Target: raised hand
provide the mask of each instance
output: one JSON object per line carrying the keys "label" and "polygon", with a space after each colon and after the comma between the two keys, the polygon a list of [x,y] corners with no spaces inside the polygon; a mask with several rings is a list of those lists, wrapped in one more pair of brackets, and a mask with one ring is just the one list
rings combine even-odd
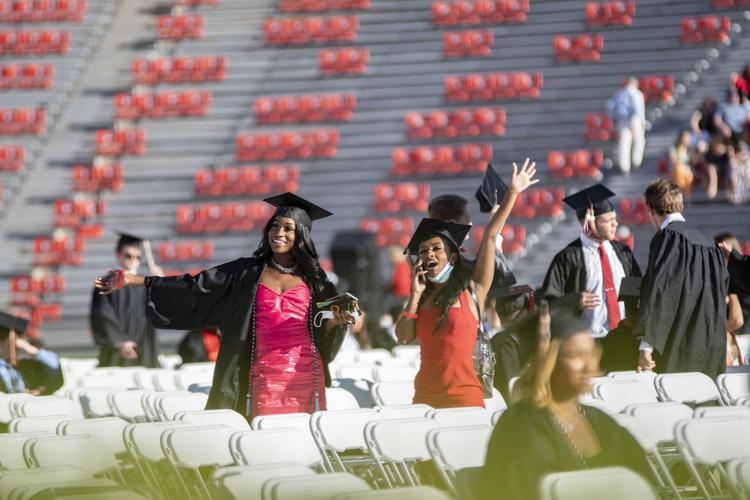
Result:
{"label": "raised hand", "polygon": [[103,276],[96,278],[94,282],[96,288],[99,289],[101,294],[109,294],[121,288],[124,283],[124,271],[120,270],[110,270]]}
{"label": "raised hand", "polygon": [[510,188],[517,193],[521,193],[530,186],[539,182],[539,179],[534,179],[536,172],[536,162],[531,162],[529,158],[526,158],[520,170],[515,161],[513,164],[513,172],[510,183]]}

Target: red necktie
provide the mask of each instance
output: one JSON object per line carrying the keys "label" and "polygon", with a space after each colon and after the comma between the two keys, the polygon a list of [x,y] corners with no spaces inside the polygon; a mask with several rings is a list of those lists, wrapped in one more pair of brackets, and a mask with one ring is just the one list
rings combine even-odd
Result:
{"label": "red necktie", "polygon": [[610,330],[616,328],[621,319],[619,305],[611,266],[605,248],[601,242],[598,246],[598,250],[600,258],[602,271],[608,315],[609,325]]}

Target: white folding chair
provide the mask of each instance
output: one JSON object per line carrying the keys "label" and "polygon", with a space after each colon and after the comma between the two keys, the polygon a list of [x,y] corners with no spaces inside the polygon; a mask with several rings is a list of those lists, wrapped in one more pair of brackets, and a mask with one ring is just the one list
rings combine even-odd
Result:
{"label": "white folding chair", "polygon": [[[744,406],[721,406],[717,407],[704,407],[696,408],[694,414],[694,418],[719,418],[734,417],[741,418],[739,417],[750,418],[750,407]],[[750,450],[748,450],[748,455],[750,455]]]}
{"label": "white folding chair", "polygon": [[739,399],[743,398],[750,397],[750,373],[728,373],[726,374],[720,374],[717,378],[716,383],[720,391],[721,401],[722,405],[729,406],[735,405]]}
{"label": "white folding chair", "polygon": [[653,389],[649,389],[645,384],[635,380],[621,380],[606,379],[593,383],[592,392],[595,398],[601,400],[614,411],[621,412],[626,406],[631,404],[652,403],[659,402],[656,393]]}
{"label": "white folding chair", "polygon": [[148,422],[153,422],[162,421],[162,418],[157,407],[157,404],[160,399],[168,394],[181,393],[183,392],[148,392],[141,395],[141,406]]}
{"label": "white folding chair", "polygon": [[617,380],[636,380],[642,382],[650,388],[655,390],[654,387],[654,381],[657,375],[652,371],[648,371],[638,372],[633,370],[631,371],[616,371],[607,373],[607,377]]}
{"label": "white folding chair", "polygon": [[12,420],[15,416],[11,410],[12,405],[17,401],[21,399],[30,398],[35,397],[28,393],[8,394],[0,393],[0,423],[6,424]]}
{"label": "white folding chair", "polygon": [[[24,458],[23,451],[23,447],[28,439],[50,434],[43,432],[23,432],[25,433],[0,434],[0,477],[5,474],[5,470],[27,469],[27,465]],[[0,498],[4,498],[1,494]]]}
{"label": "white folding chair", "polygon": [[359,404],[354,396],[354,395],[342,388],[331,387],[327,387],[325,391],[326,403],[326,410],[337,410],[360,409]]}
{"label": "white folding chair", "polygon": [[374,384],[371,389],[371,393],[376,405],[382,406],[389,405],[407,405],[412,403],[415,391],[413,382],[385,382]]}
{"label": "white folding chair", "polygon": [[490,411],[501,411],[507,409],[507,404],[501,394],[497,389],[493,387],[492,390],[492,397],[484,399],[485,408]]}
{"label": "white folding chair", "polygon": [[438,427],[461,427],[477,425],[491,425],[492,413],[484,408],[476,407],[463,407],[459,408],[432,409],[427,415],[427,418],[431,418]]}
{"label": "white folding chair", "polygon": [[229,445],[231,436],[237,431],[229,427],[221,425],[201,425],[167,428],[161,434],[161,447],[184,491],[188,498],[210,496],[210,492],[200,471],[201,468],[233,465],[234,461]]}
{"label": "white folding chair", "polygon": [[119,469],[114,454],[105,441],[99,437],[87,435],[77,436],[42,436],[28,439],[24,447],[24,455],[27,463],[31,468],[70,465],[82,468],[92,475],[124,481]]}
{"label": "white folding chair", "polygon": [[640,500],[655,500],[659,498],[646,480],[636,473],[624,467],[610,467],[589,470],[566,472],[550,474],[543,477],[540,487],[540,500],[600,500],[604,491],[608,500],[630,500],[636,498]]}
{"label": "white folding chair", "polygon": [[399,419],[374,421],[367,424],[364,430],[365,439],[369,450],[385,483],[390,487],[401,486],[419,486],[419,478],[414,469],[415,462],[430,460],[431,456],[427,447],[426,438],[427,433],[436,426],[434,421],[426,418],[420,419]]}
{"label": "white folding chair", "polygon": [[81,408],[82,407],[87,418],[91,418],[112,416],[113,412],[108,400],[111,393],[121,391],[126,389],[117,389],[111,388],[83,388],[77,393]]}
{"label": "white folding chair", "polygon": [[161,353],[158,357],[159,365],[164,369],[175,370],[177,366],[182,363],[182,359],[179,355],[175,354],[167,355]]}
{"label": "white folding chair", "polygon": [[17,488],[26,486],[32,484],[39,484],[60,481],[71,481],[93,479],[93,476],[85,470],[78,467],[65,465],[59,466],[29,469],[27,468],[15,470],[5,470],[0,473],[0,498],[10,500],[14,497],[10,496]]}
{"label": "white folding chair", "polygon": [[309,430],[304,430],[289,428],[276,428],[267,430],[260,430],[234,433],[229,444],[232,455],[236,464],[253,465],[263,465],[290,461],[310,467],[319,467],[323,461],[322,455],[314,441]]}
{"label": "white folding chair", "polygon": [[491,425],[471,425],[462,427],[438,428],[430,430],[427,434],[427,445],[434,464],[444,481],[458,498],[459,494],[455,486],[455,475],[458,470],[470,467],[480,467],[484,466],[487,448],[493,429]]}
{"label": "white folding chair", "polygon": [[739,494],[739,498],[750,498],[750,456],[747,457],[731,459],[726,463],[725,467],[729,481],[732,486]]}
{"label": "white folding chair", "polygon": [[157,390],[153,380],[153,376],[156,371],[161,369],[144,369],[133,374],[134,383],[138,390],[143,390],[152,391]]}
{"label": "white folding chair", "polygon": [[251,428],[244,416],[232,410],[226,410],[221,409],[217,410],[199,410],[181,411],[175,414],[174,420],[183,422],[193,425],[224,425],[238,431],[249,431]]}
{"label": "white folding chair", "polygon": [[413,500],[449,500],[452,498],[445,493],[432,487],[426,486],[411,487],[382,490],[376,490],[348,493],[342,493],[334,496],[331,500],[375,500],[384,499]]}
{"label": "white folding chair", "polygon": [[188,391],[190,387],[196,384],[199,386],[212,386],[213,371],[196,370],[180,371],[176,371],[174,376],[175,380],[175,384],[179,390]]}
{"label": "white folding chair", "polygon": [[378,406],[373,409],[378,412],[378,419],[383,419],[387,418],[392,419],[397,418],[401,419],[408,418],[425,418],[434,409],[427,404],[397,404],[399,405]]}
{"label": "white folding chair", "polygon": [[83,418],[83,413],[80,406],[74,402],[64,397],[56,396],[38,396],[36,397],[20,399],[16,401],[11,410],[15,417],[38,417],[54,415],[65,415],[74,418]]}
{"label": "white folding chair", "polygon": [[384,349],[371,349],[367,350],[361,350],[356,352],[355,358],[357,363],[364,364],[374,365],[381,361],[385,360],[389,360],[393,358],[392,354],[388,350]]}
{"label": "white folding chair", "polygon": [[336,494],[371,490],[364,480],[348,473],[332,473],[313,476],[306,475],[271,479],[264,484],[263,491],[263,498],[271,500],[297,500],[303,498],[307,500],[328,500]]}
{"label": "white folding chair", "polygon": [[58,425],[57,434],[64,436],[81,435],[90,435],[98,437],[105,441],[113,453],[117,456],[126,453],[127,451],[123,438],[123,432],[128,423],[124,420],[118,417],[103,417],[91,419],[71,420],[62,422]]}
{"label": "white folding chair", "polygon": [[501,411],[496,411],[492,413],[491,421],[491,425],[494,426],[497,424],[501,417],[504,412],[503,410],[499,410]]}
{"label": "white folding chair", "polygon": [[385,382],[413,382],[419,370],[409,365],[380,365],[374,367],[372,371],[373,381],[378,383]]}
{"label": "white folding chair", "polygon": [[180,365],[179,370],[175,370],[175,373],[182,372],[204,372],[213,373],[215,368],[215,362],[206,361],[208,362],[203,362],[187,363]]}
{"label": "white folding chair", "polygon": [[733,493],[724,464],[729,460],[747,456],[750,449],[750,433],[748,433],[748,418],[708,418],[685,420],[678,423],[675,429],[675,440],[689,471],[701,494],[706,498],[711,498],[722,495],[729,495]]}
{"label": "white folding chair", "polygon": [[182,494],[180,483],[172,473],[172,467],[167,461],[161,445],[161,436],[164,431],[171,428],[188,426],[182,422],[169,421],[167,422],[157,422],[130,424],[123,430],[123,438],[131,458],[138,468],[146,484],[161,492],[164,497],[169,498],[175,495]]}
{"label": "white folding chair", "polygon": [[310,431],[310,421],[311,415],[307,413],[292,413],[285,414],[258,416],[253,419],[250,426],[252,430],[265,430],[277,428],[290,428],[299,429],[308,432]]}
{"label": "white folding chair", "polygon": [[160,396],[156,401],[156,408],[158,413],[162,420],[173,420],[175,415],[180,411],[201,410],[205,408],[208,397],[206,394],[185,392],[177,393],[166,393]]}
{"label": "white folding chair", "polygon": [[688,372],[684,373],[658,374],[655,380],[655,385],[661,401],[673,401],[677,402],[698,404],[718,400],[720,397],[719,390],[713,380],[705,374],[698,372]]}
{"label": "white folding chair", "polygon": [[[127,391],[113,391],[108,394],[107,399],[108,404],[115,416],[122,418],[130,422],[144,422],[148,420],[147,415],[142,405],[143,396],[155,392],[152,390],[129,390]],[[137,372],[138,375],[143,372]]]}
{"label": "white folding chair", "polygon": [[[368,451],[363,432],[367,423],[380,417],[374,409],[356,409],[354,410],[343,410],[315,412],[312,416],[310,422],[313,437],[324,459],[324,466],[328,472],[352,472],[352,467],[360,463]],[[353,458],[349,455],[356,451],[357,456]],[[348,452],[347,456],[342,454]]]}
{"label": "white folding chair", "polygon": [[58,426],[62,422],[73,419],[69,416],[63,415],[51,415],[51,416],[19,418],[14,418],[8,425],[8,433],[15,433],[42,432],[48,434],[55,434]]}
{"label": "white folding chair", "polygon": [[374,381],[373,372],[373,365],[367,364],[340,364],[336,366],[335,374],[335,378],[340,379],[349,379]]}
{"label": "white folding chair", "polygon": [[287,477],[314,476],[316,471],[302,465],[290,462],[259,465],[251,466],[232,466],[219,468],[214,471],[211,477],[211,488],[213,492],[212,498],[225,499],[261,499],[263,485],[269,480]]}
{"label": "white folding chair", "polygon": [[392,355],[398,358],[406,358],[410,360],[419,358],[421,350],[419,345],[396,345],[392,350]]}
{"label": "white folding chair", "polygon": [[164,370],[154,370],[151,375],[152,384],[157,391],[166,392],[173,392],[179,390],[175,381],[175,370],[162,369]]}
{"label": "white folding chair", "polygon": [[11,492],[9,500],[29,500],[33,498],[46,498],[65,499],[106,498],[110,500],[147,500],[147,497],[133,489],[129,488],[109,479],[95,479],[85,479],[67,480],[33,484],[17,487]]}

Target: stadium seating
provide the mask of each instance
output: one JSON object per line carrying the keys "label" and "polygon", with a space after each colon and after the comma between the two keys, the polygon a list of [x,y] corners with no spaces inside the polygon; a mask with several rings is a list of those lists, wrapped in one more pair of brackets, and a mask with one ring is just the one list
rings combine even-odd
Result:
{"label": "stadium seating", "polygon": [[52,265],[80,265],[81,261],[81,254],[84,248],[84,239],[77,236],[65,236],[61,238],[47,237],[42,237],[34,239],[33,244],[33,251],[35,258],[35,265],[45,266]]}
{"label": "stadium seating", "polygon": [[317,95],[270,97],[257,97],[254,105],[256,121],[263,124],[310,122],[345,121],[351,119],[357,105],[356,94],[334,94],[330,95]]}
{"label": "stadium seating", "polygon": [[330,158],[336,156],[339,139],[339,132],[335,129],[317,129],[310,131],[293,131],[274,133],[239,134],[236,139],[237,155],[237,160],[245,161],[299,159],[303,159],[319,157]]}
{"label": "stadium seating", "polygon": [[375,242],[377,246],[385,246],[394,245],[404,247],[407,245],[415,228],[414,220],[410,218],[396,217],[390,217],[379,220],[371,219],[362,219],[360,223],[360,229],[376,234]]}
{"label": "stadium seating", "polygon": [[139,156],[145,154],[146,150],[146,134],[145,130],[138,128],[127,128],[129,129],[107,130],[97,130],[95,137],[95,150],[96,154],[107,156],[111,156],[134,155]]}
{"label": "stadium seating", "polygon": [[594,177],[598,175],[605,159],[602,149],[590,150],[580,150],[573,151],[549,151],[547,159],[550,177],[555,178],[586,177]]}
{"label": "stadium seating", "polygon": [[450,32],[443,33],[443,54],[447,57],[489,57],[492,53],[492,48],[494,41],[494,37],[492,32],[488,30],[474,31]]}
{"label": "stadium seating", "polygon": [[225,56],[203,56],[184,57],[170,58],[161,58],[154,60],[137,59],[133,61],[132,66],[133,81],[137,84],[154,85],[160,83],[195,83],[217,81],[223,81],[227,74],[227,60]]}
{"label": "stadium seating", "polygon": [[683,18],[681,26],[682,30],[680,39],[683,44],[698,44],[718,42],[725,43],[729,40],[729,31],[731,27],[731,22],[728,16],[720,16],[709,15],[700,17],[689,17]]}
{"label": "stadium seating", "polygon": [[625,1],[619,0],[611,0],[598,3],[589,1],[586,5],[586,20],[589,26],[594,27],[603,27],[620,25],[629,26],[632,24],[636,9],[635,0],[629,0]]}
{"label": "stadium seating", "polygon": [[411,139],[451,138],[462,137],[493,136],[501,136],[505,134],[506,128],[506,113],[504,108],[481,107],[472,109],[463,109],[437,110],[427,113],[410,112],[406,114],[405,121],[407,132],[407,137]]}
{"label": "stadium seating", "polygon": [[[513,225],[507,224],[503,226],[501,233],[503,238],[503,250],[505,253],[512,254],[518,253],[523,249],[526,238],[526,227],[521,225]],[[471,237],[476,252],[484,234],[484,226],[474,225],[471,232]]]}
{"label": "stadium seating", "polygon": [[433,24],[440,26],[471,25],[486,23],[522,23],[526,22],[529,9],[529,0],[478,0],[474,1],[462,0],[451,0],[449,1],[432,1]]}
{"label": "stadium seating", "polygon": [[91,199],[65,199],[61,200],[56,200],[54,205],[55,227],[74,228],[89,220],[103,215],[106,211],[106,204],[103,200],[98,202]]}
{"label": "stadium seating", "polygon": [[191,39],[195,39],[203,37],[205,21],[203,15],[191,14],[183,15],[163,15],[158,17],[157,22],[157,37],[160,39],[172,40]]}
{"label": "stadium seating", "polygon": [[565,189],[562,187],[548,189],[540,188],[526,190],[518,197],[511,215],[519,218],[530,219],[540,217],[558,217],[563,213],[562,200],[565,196]]}
{"label": "stadium seating", "polygon": [[281,0],[278,7],[279,11],[291,13],[306,12],[318,12],[330,10],[368,10],[371,6],[371,0]]}
{"label": "stadium seating", "polygon": [[236,232],[243,232],[262,227],[273,212],[273,207],[263,202],[257,201],[244,202],[207,203],[199,205],[185,205],[177,207],[175,217],[177,233],[189,234]]}
{"label": "stadium seating", "polygon": [[0,3],[0,22],[7,23],[37,23],[50,22],[81,21],[87,9],[87,4],[85,0],[3,0]]}
{"label": "stadium seating", "polygon": [[331,49],[321,49],[318,55],[318,62],[320,71],[322,75],[326,76],[348,74],[363,74],[366,70],[370,56],[369,49],[361,47],[351,47],[353,48]]}
{"label": "stadium seating", "polygon": [[119,162],[114,164],[90,165],[75,165],[72,170],[72,190],[76,192],[86,192],[117,191],[122,188],[124,179],[124,170]]}
{"label": "stadium seating", "polygon": [[11,63],[0,66],[0,90],[19,89],[31,89],[36,88],[49,89],[54,84],[54,67],[50,64],[35,63],[19,64],[15,64]]}
{"label": "stadium seating", "polygon": [[593,142],[608,142],[614,138],[613,124],[611,118],[605,113],[589,113],[586,117],[586,127],[585,140]]}
{"label": "stadium seating", "polygon": [[674,89],[674,78],[671,76],[666,76],[648,75],[639,78],[639,88],[644,94],[646,102],[665,102],[672,99],[672,93]]}
{"label": "stadium seating", "polygon": [[332,16],[328,17],[298,17],[274,19],[266,19],[263,23],[262,29],[266,45],[305,45],[314,43],[347,41],[351,42],[356,40],[359,27],[359,20],[357,16]]}
{"label": "stadium seating", "polygon": [[375,210],[379,212],[396,212],[409,211],[426,212],[430,197],[430,189],[429,184],[403,183],[398,184],[388,183],[380,183],[375,188]]}
{"label": "stadium seating", "polygon": [[394,149],[392,153],[393,165],[391,172],[394,176],[417,175],[448,175],[464,173],[472,173],[484,172],[487,163],[491,161],[493,150],[491,144],[487,143],[480,144],[462,144],[455,146],[450,145],[438,146],[419,146],[413,149],[399,148]]}
{"label": "stadium seating", "polygon": [[447,76],[444,80],[445,99],[450,102],[456,101],[460,102],[469,101],[488,101],[504,99],[508,100],[528,98],[534,99],[540,97],[543,84],[543,77],[541,73],[530,74],[526,72],[502,73],[498,72],[487,74],[470,74],[463,76]]}
{"label": "stadium seating", "polygon": [[208,91],[191,91],[173,92],[169,91],[151,94],[117,94],[114,98],[115,115],[117,119],[134,120],[147,117],[156,119],[173,117],[196,116],[206,116],[213,95]]}
{"label": "stadium seating", "polygon": [[15,172],[19,172],[24,168],[25,148],[21,145],[10,145],[8,146],[0,146],[0,171]]}
{"label": "stadium seating", "polygon": [[557,62],[597,62],[601,60],[601,53],[604,47],[604,40],[602,34],[587,34],[586,33],[573,36],[559,35],[554,38],[553,43],[555,51],[555,58]]}
{"label": "stadium seating", "polygon": [[264,167],[251,166],[235,167],[225,167],[218,169],[202,169],[195,173],[195,195],[216,197],[245,195],[249,194],[256,195],[274,192],[294,192],[298,190],[299,169],[293,166],[283,165],[271,165]]}
{"label": "stadium seating", "polygon": [[623,198],[620,202],[620,207],[618,211],[618,218],[620,223],[630,225],[650,224],[649,211],[644,200],[641,198]]}
{"label": "stadium seating", "polygon": [[45,132],[46,120],[46,110],[42,108],[32,109],[28,108],[6,109],[0,109],[0,135],[16,135],[29,134],[40,135]]}
{"label": "stadium seating", "polygon": [[31,55],[67,54],[70,44],[70,33],[66,30],[26,30],[22,31],[0,31],[0,55],[12,55],[16,56]]}

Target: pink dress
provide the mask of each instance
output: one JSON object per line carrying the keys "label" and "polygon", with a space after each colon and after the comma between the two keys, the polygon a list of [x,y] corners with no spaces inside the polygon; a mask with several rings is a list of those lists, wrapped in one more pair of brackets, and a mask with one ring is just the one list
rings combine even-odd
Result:
{"label": "pink dress", "polygon": [[252,369],[251,416],[301,412],[312,413],[315,409],[315,382],[317,378],[320,410],[325,410],[325,382],[322,361],[317,350],[313,350],[312,338],[308,329],[307,315],[310,302],[310,289],[302,282],[283,293],[279,294],[260,283],[256,293],[255,316],[255,330],[256,340],[255,357]]}

